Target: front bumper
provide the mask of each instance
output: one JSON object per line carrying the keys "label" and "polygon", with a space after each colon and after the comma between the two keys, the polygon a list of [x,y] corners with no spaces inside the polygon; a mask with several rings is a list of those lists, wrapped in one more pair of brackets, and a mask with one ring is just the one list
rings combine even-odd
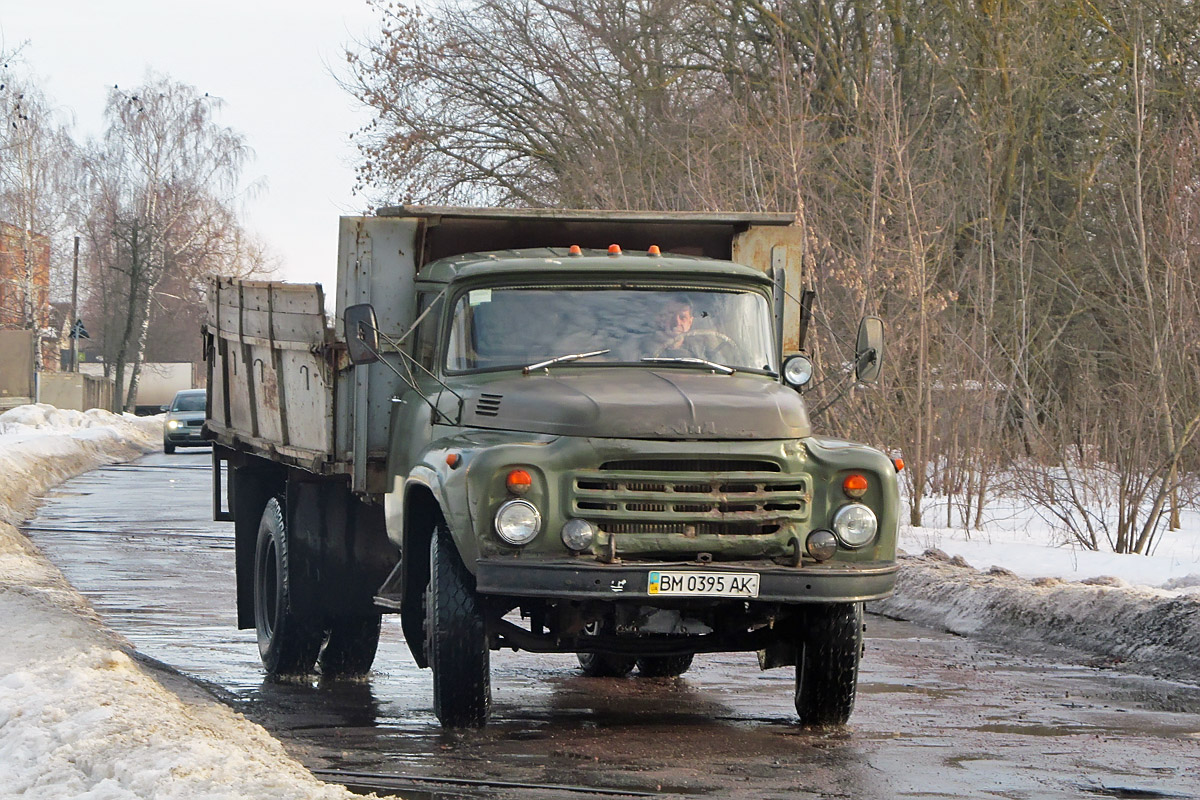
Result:
{"label": "front bumper", "polygon": [[164,442],[179,446],[207,446],[212,444],[201,436],[202,426],[187,426],[171,430],[164,430]]}
{"label": "front bumper", "polygon": [[520,597],[589,600],[643,600],[653,604],[686,600],[743,602],[742,598],[689,597],[650,595],[647,590],[649,573],[654,570],[689,571],[736,574],[757,573],[760,577],[759,595],[753,601],[792,604],[860,602],[882,598],[892,594],[899,565],[893,564],[782,567],[771,563],[733,568],[726,565],[670,562],[655,563],[581,564],[575,559],[534,562],[485,558],[476,562],[476,587],[481,594]]}

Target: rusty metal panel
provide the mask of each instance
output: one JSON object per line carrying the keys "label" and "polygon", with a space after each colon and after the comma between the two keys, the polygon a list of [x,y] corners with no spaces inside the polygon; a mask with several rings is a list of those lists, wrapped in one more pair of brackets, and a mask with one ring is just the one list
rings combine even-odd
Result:
{"label": "rusty metal panel", "polygon": [[[238,281],[239,291],[233,291],[232,283],[217,295],[222,316],[240,320],[240,328],[224,328],[228,330],[237,330],[245,338],[302,343],[314,347],[324,344],[326,327],[323,307],[323,293],[319,285],[270,282]],[[214,309],[210,300],[210,319]]]}
{"label": "rusty metal panel", "polygon": [[219,277],[210,283],[207,330],[213,337],[210,415],[213,424],[245,440],[251,439],[265,448],[291,452],[307,451],[317,457],[332,459],[332,425],[333,389],[327,360],[332,334],[326,328],[323,293],[319,285],[247,281]]}
{"label": "rusty metal panel", "polygon": [[782,266],[784,277],[784,288],[788,294],[783,305],[783,336],[782,349],[785,354],[797,351],[800,313],[798,298],[802,289],[804,244],[801,229],[795,226],[753,225],[744,232],[734,237],[732,260],[771,275],[774,267]]}
{"label": "rusty metal panel", "polygon": [[282,371],[287,400],[287,429],[289,444],[300,448],[328,453],[332,453],[333,437],[332,403],[333,393],[330,372],[326,361],[306,352],[289,350],[282,352],[283,367]]}

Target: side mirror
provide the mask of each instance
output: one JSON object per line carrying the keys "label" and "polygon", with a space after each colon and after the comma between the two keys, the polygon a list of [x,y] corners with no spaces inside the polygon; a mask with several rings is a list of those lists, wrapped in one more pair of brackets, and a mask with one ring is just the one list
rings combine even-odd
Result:
{"label": "side mirror", "polygon": [[369,304],[357,304],[346,308],[344,315],[344,332],[349,357],[352,363],[357,365],[374,363],[379,360],[377,322],[373,306]]}
{"label": "side mirror", "polygon": [[161,412],[165,412],[169,411],[169,405],[159,405],[159,411]]}
{"label": "side mirror", "polygon": [[863,383],[874,383],[878,378],[882,365],[884,336],[882,319],[876,316],[867,316],[861,319],[857,337],[855,360],[856,381]]}

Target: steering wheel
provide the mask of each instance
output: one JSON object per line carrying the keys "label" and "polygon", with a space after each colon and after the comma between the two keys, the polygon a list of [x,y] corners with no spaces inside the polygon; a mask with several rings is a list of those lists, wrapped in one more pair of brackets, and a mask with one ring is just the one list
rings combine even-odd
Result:
{"label": "steering wheel", "polygon": [[676,348],[670,347],[662,348],[655,355],[659,356],[692,357],[701,357],[721,363],[731,360],[731,356],[738,352],[736,343],[728,336],[720,331],[712,330],[693,330],[684,334],[680,340],[681,346]]}
{"label": "steering wheel", "polygon": [[736,346],[735,342],[727,335],[717,330],[705,329],[707,330],[690,330],[682,336],[683,340],[693,339],[706,339],[710,341],[710,346],[716,346],[725,345]]}

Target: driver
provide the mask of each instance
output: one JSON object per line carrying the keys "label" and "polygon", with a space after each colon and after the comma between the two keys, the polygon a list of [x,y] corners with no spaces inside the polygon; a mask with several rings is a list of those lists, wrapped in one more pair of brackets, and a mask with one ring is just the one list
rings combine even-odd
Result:
{"label": "driver", "polygon": [[672,295],[664,301],[653,317],[650,331],[630,341],[625,353],[627,360],[636,360],[645,357],[683,358],[688,357],[707,357],[702,342],[691,336],[694,320],[693,307],[686,295]]}
{"label": "driver", "polygon": [[656,356],[680,357],[694,355],[684,351],[685,340],[692,328],[694,321],[692,306],[686,297],[677,296],[668,299],[656,316],[656,330],[649,334],[646,349]]}

